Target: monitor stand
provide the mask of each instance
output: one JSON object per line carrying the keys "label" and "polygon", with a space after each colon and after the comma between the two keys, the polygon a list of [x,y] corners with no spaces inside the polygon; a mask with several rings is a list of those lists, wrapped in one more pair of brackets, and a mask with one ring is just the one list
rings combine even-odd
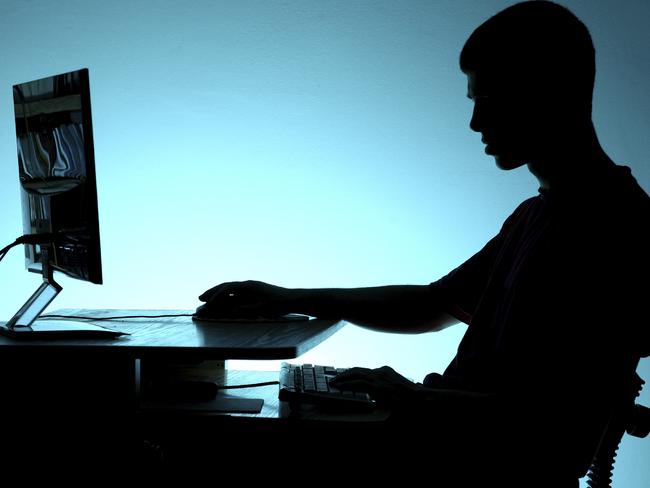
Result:
{"label": "monitor stand", "polygon": [[106,328],[90,323],[66,320],[37,320],[41,314],[60,292],[63,288],[53,279],[53,269],[51,265],[49,245],[41,244],[41,252],[42,274],[43,281],[39,287],[34,293],[8,322],[0,324],[0,334],[14,338],[29,339],[76,338],[89,338],[112,337],[123,335],[122,332]]}

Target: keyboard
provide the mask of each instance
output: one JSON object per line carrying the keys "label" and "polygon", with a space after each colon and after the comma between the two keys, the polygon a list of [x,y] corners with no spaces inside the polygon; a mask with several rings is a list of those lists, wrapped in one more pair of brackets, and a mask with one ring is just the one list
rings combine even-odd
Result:
{"label": "keyboard", "polygon": [[347,369],[307,364],[292,364],[283,362],[280,369],[279,390],[279,399],[294,404],[306,404],[315,405],[324,410],[344,412],[372,412],[375,408],[375,401],[366,393],[340,390],[330,385],[330,380]]}

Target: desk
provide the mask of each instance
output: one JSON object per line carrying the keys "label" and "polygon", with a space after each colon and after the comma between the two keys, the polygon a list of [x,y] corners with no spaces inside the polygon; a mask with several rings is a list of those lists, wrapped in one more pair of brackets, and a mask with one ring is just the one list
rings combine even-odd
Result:
{"label": "desk", "polygon": [[[126,411],[132,410],[136,387],[140,379],[138,366],[156,363],[235,359],[286,359],[300,356],[339,330],[345,324],[337,320],[318,320],[287,322],[231,323],[197,322],[188,317],[125,319],[92,322],[105,327],[117,329],[129,334],[118,338],[100,339],[18,340],[0,336],[0,371],[6,373],[1,377],[14,388],[20,388],[20,392],[14,397],[21,400],[20,408],[37,411],[43,409],[43,390],[60,402],[66,403],[57,389],[67,383],[66,396],[73,396],[75,405],[80,399],[85,406],[89,403],[88,392],[93,384],[100,384],[102,390],[113,387],[110,395],[97,392],[96,408],[112,411],[119,406],[117,402],[123,399]],[[100,310],[62,309],[52,313],[59,315],[98,317],[141,315],[186,314],[191,312],[179,310]],[[32,398],[33,383],[38,380],[39,391],[36,398]],[[84,385],[83,399],[73,393],[80,385]]]}
{"label": "desk", "polygon": [[[131,334],[113,339],[87,339],[28,340],[20,341],[0,336],[0,353],[20,351],[25,354],[55,353],[60,355],[75,354],[81,351],[129,357],[135,359],[192,360],[215,359],[280,359],[293,358],[303,354],[343,327],[342,321],[313,319],[309,321],[283,322],[235,323],[195,322],[189,317],[170,317],[168,318],[120,319],[107,321],[89,321],[103,327],[116,329]],[[193,311],[181,310],[104,310],[60,309],[51,314],[96,317],[135,315],[189,314]]]}
{"label": "desk", "polygon": [[[134,427],[135,414],[138,408],[137,387],[140,379],[138,365],[144,366],[148,362],[175,362],[235,359],[281,359],[298,357],[343,327],[344,323],[336,320],[311,320],[307,322],[267,323],[194,323],[189,316],[172,318],[96,321],[98,325],[115,328],[131,334],[113,339],[29,341],[22,341],[0,336],[0,391],[2,395],[0,411],[5,421],[29,425],[35,432],[47,428],[56,428],[51,437],[68,436],[71,426],[79,425],[79,436],[87,436],[87,425],[102,425],[103,433],[118,437]],[[170,310],[101,310],[63,309],[52,313],[96,317],[122,315],[158,315],[190,312]]]}

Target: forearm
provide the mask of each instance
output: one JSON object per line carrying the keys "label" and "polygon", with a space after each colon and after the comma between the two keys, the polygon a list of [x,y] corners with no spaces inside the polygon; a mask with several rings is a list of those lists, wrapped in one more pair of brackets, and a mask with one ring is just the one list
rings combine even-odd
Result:
{"label": "forearm", "polygon": [[427,286],[417,285],[394,285],[388,286],[363,288],[299,289],[292,289],[289,294],[292,305],[296,312],[323,318],[340,318],[360,326],[385,332],[418,333],[441,329],[456,322],[432,296]]}

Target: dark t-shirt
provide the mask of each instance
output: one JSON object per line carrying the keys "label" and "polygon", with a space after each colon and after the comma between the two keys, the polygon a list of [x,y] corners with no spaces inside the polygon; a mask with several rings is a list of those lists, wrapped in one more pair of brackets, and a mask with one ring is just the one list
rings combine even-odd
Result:
{"label": "dark t-shirt", "polygon": [[629,370],[630,358],[648,354],[650,331],[646,304],[650,298],[650,280],[648,224],[650,220],[650,199],[632,176],[628,167],[615,166],[608,170],[585,177],[580,185],[546,191],[523,202],[505,222],[500,232],[469,260],[430,286],[431,292],[444,303],[451,314],[469,325],[455,357],[442,375],[432,373],[424,379],[425,386],[490,393],[520,403],[529,413],[562,419],[556,424],[560,430],[570,425],[576,437],[587,438],[609,410],[609,399]]}

